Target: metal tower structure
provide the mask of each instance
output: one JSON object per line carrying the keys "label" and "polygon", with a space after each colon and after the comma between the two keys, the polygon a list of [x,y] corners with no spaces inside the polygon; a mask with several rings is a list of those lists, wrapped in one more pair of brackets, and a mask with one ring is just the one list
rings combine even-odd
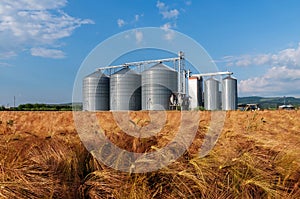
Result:
{"label": "metal tower structure", "polygon": [[184,54],[181,50],[178,54],[178,57],[162,59],[152,60],[139,61],[135,62],[130,62],[119,65],[102,67],[95,69],[98,71],[105,71],[110,70],[110,74],[112,69],[127,68],[132,67],[136,67],[140,72],[143,70],[147,69],[149,66],[149,64],[153,64],[167,62],[173,62],[174,66],[173,67],[178,73],[178,94],[186,94],[186,78],[185,61]]}

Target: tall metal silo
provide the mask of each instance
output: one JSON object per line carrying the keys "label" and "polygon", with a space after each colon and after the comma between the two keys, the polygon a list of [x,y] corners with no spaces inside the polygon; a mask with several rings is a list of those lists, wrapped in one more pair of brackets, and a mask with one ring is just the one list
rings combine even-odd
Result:
{"label": "tall metal silo", "polygon": [[204,105],[206,110],[220,110],[221,108],[221,96],[219,90],[219,86],[220,82],[217,80],[213,78],[210,78],[205,81],[204,102]]}
{"label": "tall metal silo", "polygon": [[112,75],[111,74],[110,83],[110,109],[113,110],[141,110],[141,75],[134,71],[128,68],[124,68],[117,72]]}
{"label": "tall metal silo", "polygon": [[146,70],[142,72],[142,110],[169,110],[169,102],[171,94],[178,92],[178,72],[173,69],[161,63],[159,63]]}
{"label": "tall metal silo", "polygon": [[222,80],[222,91],[223,89],[222,96],[222,109],[225,110],[236,110],[237,108],[237,81],[236,79],[231,77],[230,75]]}
{"label": "tall metal silo", "polygon": [[87,76],[83,79],[83,110],[91,111],[104,110],[109,110],[109,77],[104,74],[100,71],[97,71]]}

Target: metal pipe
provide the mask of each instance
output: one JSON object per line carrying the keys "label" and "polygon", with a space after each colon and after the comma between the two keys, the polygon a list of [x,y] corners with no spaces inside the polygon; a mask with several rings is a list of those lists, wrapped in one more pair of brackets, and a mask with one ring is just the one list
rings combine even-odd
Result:
{"label": "metal pipe", "polygon": [[225,75],[231,75],[234,73],[232,72],[227,71],[225,72],[218,72],[210,73],[196,74],[190,76],[193,77],[199,77],[197,78],[205,76],[210,76]]}
{"label": "metal pipe", "polygon": [[143,61],[133,62],[125,63],[121,65],[110,66],[98,68],[95,70],[103,70],[117,68],[125,68],[131,66],[141,66],[141,65],[154,63],[169,62],[179,60],[183,59],[181,58],[183,57],[177,57],[175,58],[170,58],[155,60],[151,60]]}

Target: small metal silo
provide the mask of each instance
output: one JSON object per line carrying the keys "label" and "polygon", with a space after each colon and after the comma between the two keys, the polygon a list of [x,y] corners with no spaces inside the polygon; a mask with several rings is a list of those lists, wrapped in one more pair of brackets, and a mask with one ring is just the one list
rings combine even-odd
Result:
{"label": "small metal silo", "polygon": [[146,70],[142,72],[142,110],[169,110],[170,106],[169,100],[172,93],[178,92],[178,73],[174,70],[167,66],[161,63],[159,63]]}
{"label": "small metal silo", "polygon": [[220,110],[221,108],[221,97],[219,89],[219,81],[213,78],[210,78],[205,81],[204,102],[204,105],[206,110]]}
{"label": "small metal silo", "polygon": [[91,111],[104,110],[109,110],[109,77],[104,74],[100,71],[97,71],[87,76],[83,79],[83,110]]}
{"label": "small metal silo", "polygon": [[134,71],[128,68],[124,68],[117,72],[112,75],[111,74],[110,83],[110,109],[113,110],[141,110],[141,75]]}
{"label": "small metal silo", "polygon": [[222,109],[225,110],[236,110],[237,108],[237,81],[236,79],[231,77],[230,75],[222,80],[222,91],[223,89],[222,96]]}
{"label": "small metal silo", "polygon": [[189,77],[188,84],[188,91],[190,100],[189,104],[189,108],[192,110],[198,107],[203,106],[203,78],[201,77]]}

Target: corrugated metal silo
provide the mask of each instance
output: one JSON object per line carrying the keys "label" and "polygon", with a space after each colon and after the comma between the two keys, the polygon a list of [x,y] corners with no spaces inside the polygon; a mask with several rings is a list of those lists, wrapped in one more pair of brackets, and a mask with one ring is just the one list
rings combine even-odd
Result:
{"label": "corrugated metal silo", "polygon": [[222,96],[222,109],[225,110],[236,110],[237,108],[237,81],[236,79],[231,77],[230,75],[222,80],[222,91],[223,89]]}
{"label": "corrugated metal silo", "polygon": [[87,76],[83,79],[83,110],[93,111],[102,110],[109,110],[109,77],[104,74],[100,71],[97,71]]}
{"label": "corrugated metal silo", "polygon": [[174,70],[167,66],[161,63],[159,63],[146,70],[142,72],[142,110],[169,110],[169,100],[172,93],[178,92],[178,73]]}
{"label": "corrugated metal silo", "polygon": [[128,68],[124,68],[117,72],[112,75],[111,74],[110,83],[110,109],[113,110],[141,110],[141,75],[134,71]]}
{"label": "corrugated metal silo", "polygon": [[219,81],[213,78],[210,78],[205,81],[204,102],[204,105],[206,110],[220,110],[221,108],[221,98],[219,90]]}

